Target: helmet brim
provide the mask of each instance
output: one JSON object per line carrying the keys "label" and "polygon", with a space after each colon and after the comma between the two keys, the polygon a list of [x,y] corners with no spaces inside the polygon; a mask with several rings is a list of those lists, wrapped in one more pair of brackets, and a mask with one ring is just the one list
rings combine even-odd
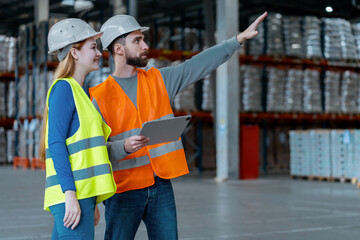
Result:
{"label": "helmet brim", "polygon": [[[150,29],[149,27],[139,27],[141,28],[137,28],[133,30],[122,34],[122,35],[130,33],[131,32],[133,32],[139,30],[142,32],[146,31]],[[108,50],[108,46],[104,47],[103,48],[104,52],[106,50]],[[113,41],[120,36],[122,36],[120,35],[116,37]]]}
{"label": "helmet brim", "polygon": [[[95,32],[89,36],[82,38],[81,38],[77,41],[70,44],[72,44],[83,41],[84,40],[91,38],[94,38],[96,40],[100,38],[103,34],[103,32]],[[56,48],[51,51],[48,51],[48,54],[55,55],[56,55],[57,51],[65,47],[67,46]]]}

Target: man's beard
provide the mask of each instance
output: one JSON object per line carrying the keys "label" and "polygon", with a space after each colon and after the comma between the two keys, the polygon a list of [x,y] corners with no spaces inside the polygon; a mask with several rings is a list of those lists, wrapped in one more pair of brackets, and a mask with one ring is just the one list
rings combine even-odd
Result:
{"label": "man's beard", "polygon": [[135,57],[129,52],[127,48],[125,48],[126,58],[126,62],[129,66],[130,65],[138,67],[143,67],[147,66],[148,61],[147,57],[146,59],[142,59],[141,57],[148,54],[148,51],[146,51],[139,56],[140,57]]}

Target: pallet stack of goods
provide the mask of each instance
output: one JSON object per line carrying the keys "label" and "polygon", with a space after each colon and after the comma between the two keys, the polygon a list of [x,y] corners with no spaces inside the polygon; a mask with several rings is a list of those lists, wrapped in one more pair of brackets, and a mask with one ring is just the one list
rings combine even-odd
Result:
{"label": "pallet stack of goods", "polygon": [[0,127],[0,164],[8,163],[7,162],[7,148],[6,141],[7,143],[6,134],[6,130],[2,127]]}
{"label": "pallet stack of goods", "polygon": [[358,73],[347,70],[343,73],[341,84],[341,100],[340,98],[341,109],[342,113],[347,113],[351,114],[358,113],[360,109],[358,104],[359,100],[359,84],[360,76]]}
{"label": "pallet stack of goods", "polygon": [[7,102],[7,97],[6,99],[7,93],[7,87],[5,82],[0,82],[0,118],[5,117],[7,114],[6,108]]}
{"label": "pallet stack of goods", "polygon": [[289,56],[300,58],[304,58],[304,54],[303,41],[304,43],[301,25],[302,18],[301,17],[293,16],[285,16],[283,19],[283,31],[285,50],[286,55]]}
{"label": "pallet stack of goods", "polygon": [[322,58],[321,37],[321,20],[318,18],[314,16],[305,16],[303,19],[303,31],[304,47],[305,53],[304,51],[305,58],[311,59],[313,58],[318,59]]}
{"label": "pallet stack of goods", "polygon": [[325,74],[326,74],[324,82],[325,82],[325,113],[338,113],[341,111],[340,106],[340,90],[341,72],[328,71],[327,70]]}
{"label": "pallet stack of goods", "polygon": [[287,71],[286,82],[285,80],[284,107],[285,111],[290,112],[303,112],[303,70],[299,69],[290,69]]}
{"label": "pallet stack of goods", "polygon": [[311,150],[312,150],[309,145],[309,133],[308,135],[306,131],[297,130],[299,131],[290,131],[290,172],[292,176],[310,176],[311,174],[311,170],[309,160],[309,153],[311,156]]}
{"label": "pallet stack of goods", "polygon": [[283,38],[283,18],[282,14],[278,13],[269,13],[265,21],[266,29],[267,34],[265,35],[266,37],[266,54],[272,56],[281,56],[285,55],[285,52]]}
{"label": "pallet stack of goods", "polygon": [[15,70],[16,54],[16,38],[12,37],[8,37],[3,35],[0,35],[0,46],[1,44],[0,53],[0,72],[12,72]]}
{"label": "pallet stack of goods", "polygon": [[356,179],[359,180],[360,160],[359,156],[360,150],[360,130],[356,129],[347,130],[337,129],[328,130],[324,129],[316,129],[312,130],[296,130],[290,131],[290,160],[291,164],[290,175],[295,176],[333,180],[348,181]]}
{"label": "pallet stack of goods", "polygon": [[268,87],[267,90],[267,103],[266,110],[269,112],[281,112],[285,111],[284,100],[284,92],[286,80],[286,70],[276,68],[272,67],[268,67],[267,70]]}
{"label": "pallet stack of goods", "polygon": [[306,113],[321,113],[322,111],[321,98],[320,75],[320,71],[318,70],[306,69],[303,74],[303,111]]}
{"label": "pallet stack of goods", "polygon": [[241,77],[241,84],[240,82],[241,90],[240,100],[241,102],[240,104],[242,111],[249,112],[259,112],[263,111],[262,102],[262,78],[263,68],[257,66],[245,65],[241,66],[243,74]]}

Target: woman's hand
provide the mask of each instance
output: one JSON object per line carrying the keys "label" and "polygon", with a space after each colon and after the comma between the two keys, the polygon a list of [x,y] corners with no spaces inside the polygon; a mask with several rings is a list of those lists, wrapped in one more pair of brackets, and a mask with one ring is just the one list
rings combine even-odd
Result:
{"label": "woman's hand", "polygon": [[100,218],[100,212],[97,205],[96,205],[94,213],[94,226],[98,225]]}
{"label": "woman's hand", "polygon": [[64,226],[68,228],[69,228],[70,226],[73,231],[79,223],[80,222],[81,210],[78,200],[76,196],[76,192],[72,190],[68,190],[66,191],[65,192],[65,215],[63,220],[64,224]]}

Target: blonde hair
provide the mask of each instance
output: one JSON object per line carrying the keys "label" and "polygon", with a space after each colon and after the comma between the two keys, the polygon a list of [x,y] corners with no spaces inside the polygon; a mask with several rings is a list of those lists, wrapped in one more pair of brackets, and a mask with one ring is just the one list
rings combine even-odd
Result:
{"label": "blonde hair", "polygon": [[[54,73],[53,80],[54,81],[58,79],[65,78],[67,78],[73,76],[75,71],[75,61],[70,51],[69,52],[63,60],[59,62],[59,63]],[[39,156],[42,161],[45,161],[46,157],[45,140],[45,135],[47,123],[48,111],[47,103],[46,102],[45,106],[42,119],[43,119],[42,126],[39,149]],[[73,48],[80,50],[84,44],[86,40],[76,43],[74,43],[72,47]],[[46,97],[46,101],[48,100]]]}

